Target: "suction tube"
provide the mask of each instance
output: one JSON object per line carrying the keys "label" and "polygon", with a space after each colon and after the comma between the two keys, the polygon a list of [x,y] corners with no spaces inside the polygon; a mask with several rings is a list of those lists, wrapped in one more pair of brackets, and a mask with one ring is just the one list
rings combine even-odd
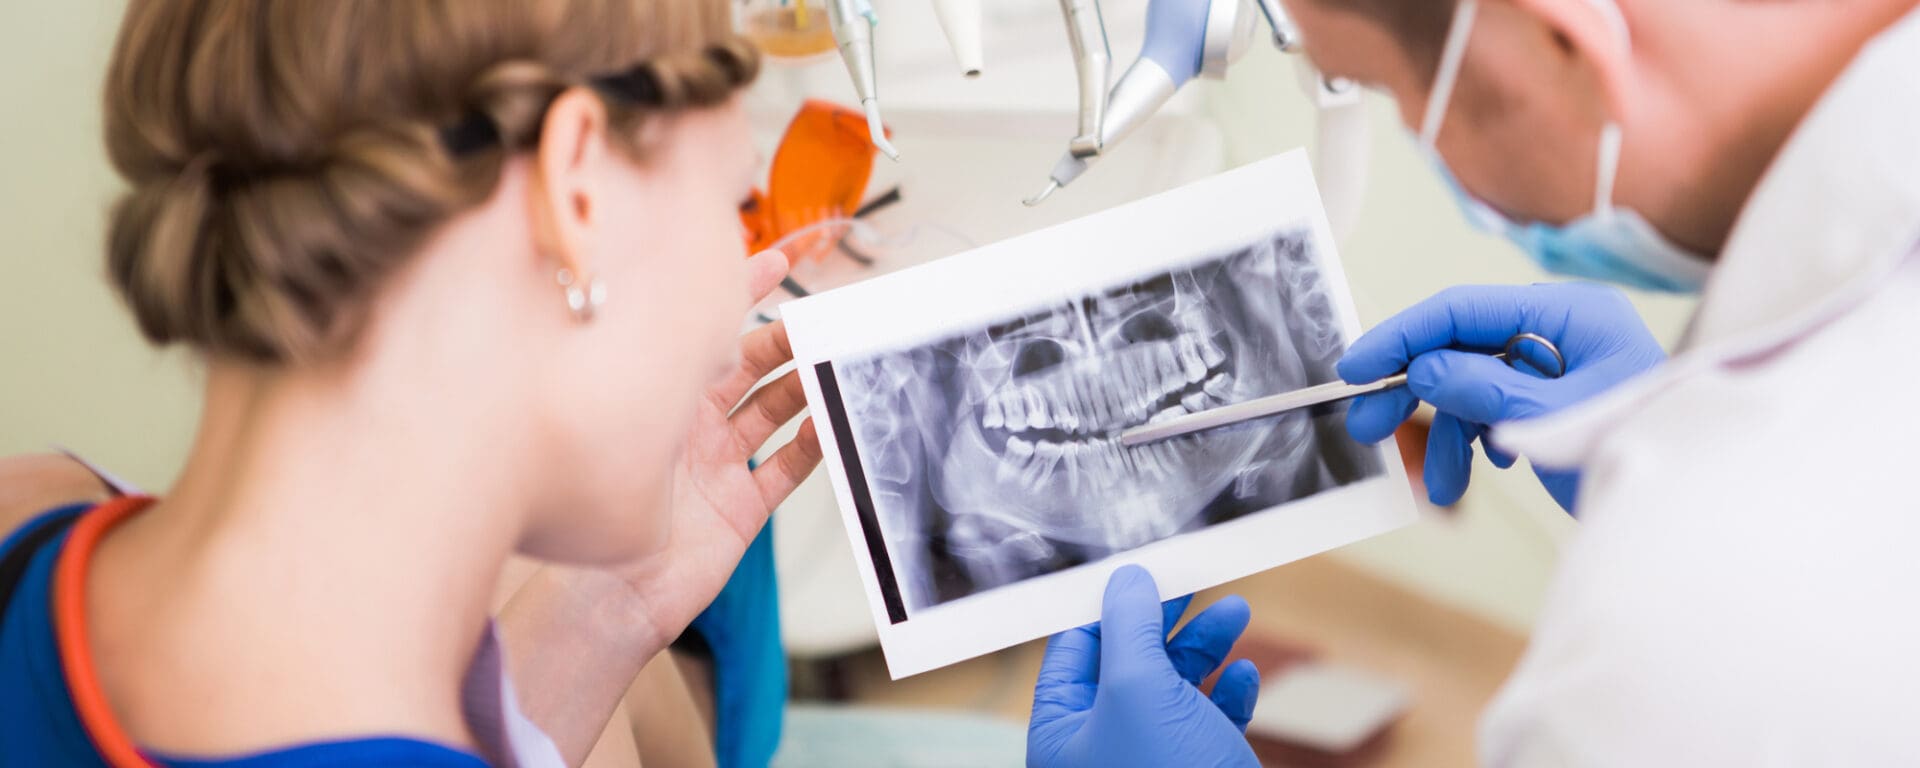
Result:
{"label": "suction tube", "polygon": [[971,78],[980,76],[983,69],[983,44],[981,36],[982,14],[979,0],[934,0],[934,7],[940,23],[964,76]]}

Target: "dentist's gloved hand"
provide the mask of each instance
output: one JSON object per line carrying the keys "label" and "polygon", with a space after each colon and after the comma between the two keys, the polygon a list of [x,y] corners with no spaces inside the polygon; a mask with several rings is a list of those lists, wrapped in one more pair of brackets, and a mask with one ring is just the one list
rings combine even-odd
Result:
{"label": "dentist's gloved hand", "polygon": [[1176,623],[1191,597],[1160,603],[1156,586],[1145,569],[1129,565],[1114,572],[1105,593],[1101,623],[1062,632],[1049,642],[1037,681],[1028,737],[1027,765],[1031,768],[1129,768],[1134,766],[1257,767],[1258,763],[1243,733],[1258,695],[1259,674],[1251,662],[1241,659],[1223,670],[1210,699],[1195,686],[1220,665],[1249,621],[1249,607],[1240,597],[1227,597],[1199,613],[1169,641],[1164,628]]}
{"label": "dentist's gloved hand", "polygon": [[[1544,415],[1571,406],[1656,366],[1665,359],[1665,353],[1620,290],[1598,284],[1574,282],[1516,286],[1466,286],[1449,288],[1382,323],[1359,338],[1337,365],[1339,376],[1350,383],[1366,383],[1406,370],[1409,386],[1356,398],[1350,407],[1346,426],[1355,439],[1369,444],[1387,438],[1425,400],[1439,411],[1430,433],[1423,477],[1432,503],[1443,506],[1457,502],[1467,487],[1475,439],[1481,439],[1490,460],[1500,468],[1510,468],[1516,459],[1483,440],[1488,425]],[[1515,333],[1535,333],[1555,343],[1566,360],[1565,376],[1548,380],[1517,370],[1488,355],[1458,348],[1499,350]],[[1535,471],[1542,483],[1562,507],[1571,512],[1578,485],[1578,471]]]}

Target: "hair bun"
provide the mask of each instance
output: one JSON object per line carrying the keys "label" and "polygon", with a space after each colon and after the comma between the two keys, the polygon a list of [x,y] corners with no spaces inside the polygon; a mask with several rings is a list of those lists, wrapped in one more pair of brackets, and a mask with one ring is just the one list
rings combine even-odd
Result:
{"label": "hair bun", "polygon": [[104,119],[109,157],[131,189],[115,204],[108,239],[108,270],[148,339],[157,343],[186,342],[210,353],[264,362],[308,360],[343,350],[364,323],[376,291],[448,219],[487,200],[497,186],[509,154],[536,146],[547,108],[563,90],[638,60],[668,60],[667,68],[650,67],[658,105],[608,109],[622,149],[638,151],[640,121],[676,107],[719,103],[745,82],[758,59],[734,31],[728,6],[708,0],[556,0],[536,4],[447,0],[222,3],[217,0],[134,0],[128,3],[106,79]]}
{"label": "hair bun", "polygon": [[194,309],[224,293],[227,305],[233,303],[215,250],[202,242],[214,206],[212,172],[218,154],[205,151],[190,158],[173,177],[145,181],[120,200],[114,209],[108,240],[108,272],[124,294],[144,335],[157,342],[204,337],[208,319]]}

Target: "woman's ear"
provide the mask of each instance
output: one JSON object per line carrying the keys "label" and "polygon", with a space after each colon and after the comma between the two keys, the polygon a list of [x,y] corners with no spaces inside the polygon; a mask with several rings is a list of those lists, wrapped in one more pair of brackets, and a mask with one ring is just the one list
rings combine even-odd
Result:
{"label": "woman's ear", "polygon": [[550,106],[543,121],[530,192],[537,252],[574,276],[585,278],[593,275],[590,252],[591,232],[596,225],[601,195],[599,170],[607,155],[607,115],[604,103],[589,89],[573,86],[562,93]]}
{"label": "woman's ear", "polygon": [[1627,122],[1627,111],[1632,101],[1632,47],[1626,19],[1616,0],[1510,0],[1522,11],[1543,24],[1554,37],[1556,44],[1591,67],[1612,122]]}

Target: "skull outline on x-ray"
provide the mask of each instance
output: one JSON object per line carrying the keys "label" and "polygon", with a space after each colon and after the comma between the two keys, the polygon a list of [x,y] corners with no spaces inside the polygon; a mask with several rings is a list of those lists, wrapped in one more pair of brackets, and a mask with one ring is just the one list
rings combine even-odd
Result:
{"label": "skull outline on x-ray", "polygon": [[1323,276],[1301,231],[1285,230],[1247,246],[1108,290],[1101,290],[927,344],[839,364],[880,524],[909,605],[927,605],[1099,558],[1315,492],[1330,483],[1315,433],[1328,428],[1303,412],[1133,451],[1111,444],[1119,432],[1138,423],[1303,386],[1328,375],[1343,345]]}

